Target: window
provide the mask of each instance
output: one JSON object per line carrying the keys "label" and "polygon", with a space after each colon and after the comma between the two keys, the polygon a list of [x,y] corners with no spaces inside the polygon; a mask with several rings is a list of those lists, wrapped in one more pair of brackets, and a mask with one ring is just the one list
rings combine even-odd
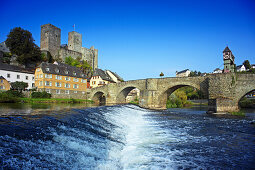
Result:
{"label": "window", "polygon": [[82,84],[83,83],[86,83],[86,79],[81,79]]}
{"label": "window", "polygon": [[34,76],[33,75],[32,80],[34,80]]}
{"label": "window", "polygon": [[35,87],[35,83],[32,83],[32,87]]}
{"label": "window", "polygon": [[96,83],[96,81],[92,81],[92,84],[95,85]]}
{"label": "window", "polygon": [[66,83],[65,84],[65,88],[70,88],[70,84]]}
{"label": "window", "polygon": [[3,83],[3,80],[1,80],[1,83]]}
{"label": "window", "polygon": [[76,89],[79,87],[76,83],[75,85],[74,83],[73,88],[77,88]]}
{"label": "window", "polygon": [[40,74],[40,78],[43,78],[43,74]]}
{"label": "window", "polygon": [[65,90],[65,94],[69,94],[69,90]]}
{"label": "window", "polygon": [[65,74],[69,74],[69,73],[66,69]]}
{"label": "window", "polygon": [[45,86],[52,86],[52,83],[49,81],[45,81]]}
{"label": "window", "polygon": [[17,79],[20,79],[20,75],[17,75]]}
{"label": "window", "polygon": [[70,77],[65,77],[66,82],[67,81],[70,81]]}
{"label": "window", "polygon": [[45,78],[52,78],[52,74],[45,74]]}
{"label": "window", "polygon": [[2,85],[1,84],[0,89],[4,89],[6,88]]}
{"label": "window", "polygon": [[59,69],[55,69],[56,73],[59,73]]}
{"label": "window", "polygon": [[7,77],[8,78],[10,78],[10,74],[8,72]]}
{"label": "window", "polygon": [[77,91],[74,91],[74,93],[77,93]]}
{"label": "window", "polygon": [[46,71],[49,71],[51,69],[47,68],[46,67]]}
{"label": "window", "polygon": [[84,90],[83,92],[82,90],[82,94],[85,94]]}
{"label": "window", "polygon": [[43,81],[40,81],[39,84],[39,86],[43,86]]}
{"label": "window", "polygon": [[73,75],[76,75],[76,72],[73,72]]}
{"label": "window", "polygon": [[55,84],[56,87],[61,87],[61,83],[57,82]]}
{"label": "window", "polygon": [[35,71],[40,72],[40,68],[39,68]]}
{"label": "window", "polygon": [[46,92],[49,93],[51,92],[50,89],[45,89]]}
{"label": "window", "polygon": [[60,90],[56,90],[56,94],[60,94],[61,93]]}
{"label": "window", "polygon": [[57,75],[55,76],[57,80],[61,80],[63,78],[61,76]]}
{"label": "window", "polygon": [[28,80],[28,76],[26,76],[26,80]]}
{"label": "window", "polygon": [[78,82],[80,80],[77,78],[73,78],[74,83],[75,82]]}

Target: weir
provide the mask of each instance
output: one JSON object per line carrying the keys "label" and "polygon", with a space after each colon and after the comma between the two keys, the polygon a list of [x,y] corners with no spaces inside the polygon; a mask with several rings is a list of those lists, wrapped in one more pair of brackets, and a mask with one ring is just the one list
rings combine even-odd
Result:
{"label": "weir", "polygon": [[105,104],[114,104],[125,103],[126,101],[125,99],[130,91],[135,88],[139,88],[140,92],[139,106],[150,109],[166,109],[166,102],[168,97],[172,92],[181,87],[187,86],[191,86],[202,91],[205,95],[208,100],[208,111],[213,113],[218,112],[231,112],[239,110],[238,103],[241,98],[246,94],[251,91],[255,89],[255,74],[226,73],[221,74],[210,74],[205,76],[191,77],[180,77],[158,78],[154,78],[138,80],[134,80],[112,84],[107,85],[91,89],[91,93],[87,97],[92,100],[99,101],[99,97],[105,97]]}

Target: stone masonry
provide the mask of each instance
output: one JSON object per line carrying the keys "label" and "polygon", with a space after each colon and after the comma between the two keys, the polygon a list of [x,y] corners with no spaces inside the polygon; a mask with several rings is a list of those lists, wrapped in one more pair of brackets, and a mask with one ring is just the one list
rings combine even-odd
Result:
{"label": "stone masonry", "polygon": [[193,77],[181,77],[165,78],[151,79],[135,80],[106,85],[101,87],[91,89],[91,91],[88,98],[98,102],[100,98],[105,97],[107,104],[111,104],[126,103],[125,99],[129,92],[135,88],[137,88],[140,90],[140,94],[139,105],[142,107],[152,109],[165,109],[167,99],[172,92],[181,87],[187,86],[191,86],[196,88],[202,91],[207,97],[209,105],[209,110],[213,112],[224,112],[239,111],[238,103],[241,98],[250,91],[255,90],[255,74],[246,74],[228,73],[223,74],[213,74],[205,76]]}
{"label": "stone masonry", "polygon": [[60,45],[61,41],[61,29],[51,24],[46,24],[41,26],[41,40],[40,45],[42,53],[43,52],[50,52],[50,53],[54,59],[60,59],[64,62],[65,58],[71,56],[72,58],[76,58],[78,57],[88,62],[91,66],[94,71],[98,66],[98,50],[94,48],[94,45],[90,48],[82,47],[82,36],[80,33],[73,31],[68,33],[68,45]]}

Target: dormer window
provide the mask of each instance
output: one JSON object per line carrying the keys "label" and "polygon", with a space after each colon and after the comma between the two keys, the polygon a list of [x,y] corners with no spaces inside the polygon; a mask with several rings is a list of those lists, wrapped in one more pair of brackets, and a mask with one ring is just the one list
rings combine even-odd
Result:
{"label": "dormer window", "polygon": [[46,71],[49,71],[51,69],[47,68],[46,67]]}
{"label": "dormer window", "polygon": [[76,75],[76,72],[73,72],[73,75]]}
{"label": "dormer window", "polygon": [[69,74],[69,73],[66,69],[65,74]]}
{"label": "dormer window", "polygon": [[82,77],[84,77],[84,74],[81,74]]}
{"label": "dormer window", "polygon": [[55,69],[56,73],[59,73],[59,69]]}

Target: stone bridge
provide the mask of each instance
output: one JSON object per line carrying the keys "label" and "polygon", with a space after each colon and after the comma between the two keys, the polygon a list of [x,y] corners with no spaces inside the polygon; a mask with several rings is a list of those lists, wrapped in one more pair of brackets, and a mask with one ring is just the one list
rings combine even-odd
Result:
{"label": "stone bridge", "polygon": [[177,89],[186,86],[190,86],[200,90],[203,92],[208,100],[209,111],[216,112],[225,112],[238,111],[238,103],[241,98],[246,94],[254,90],[255,90],[255,74],[225,73],[227,74],[213,74],[205,76],[193,77],[179,77],[161,78],[134,80],[112,84],[107,85],[91,89],[91,91],[88,95],[88,98],[97,102],[104,99],[106,104],[117,104],[126,103],[126,98],[129,92],[135,88],[139,88],[140,92],[139,106],[146,108],[153,109],[166,109],[166,102],[168,97],[172,93]]}

